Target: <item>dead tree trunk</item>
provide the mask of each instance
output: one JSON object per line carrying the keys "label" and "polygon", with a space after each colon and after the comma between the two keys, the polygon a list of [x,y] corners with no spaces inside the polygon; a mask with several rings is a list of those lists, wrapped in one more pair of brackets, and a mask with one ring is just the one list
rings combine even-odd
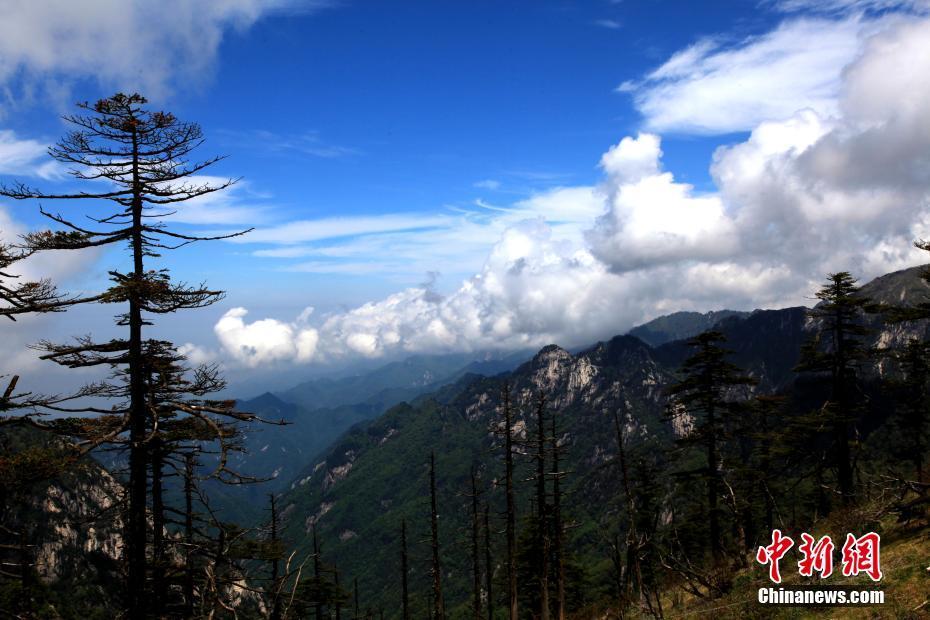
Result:
{"label": "dead tree trunk", "polygon": [[156,439],[152,441],[150,453],[151,464],[152,524],[153,528],[152,545],[152,595],[151,610],[157,618],[164,614],[164,606],[167,593],[167,586],[165,580],[165,559],[166,559],[164,534],[165,530],[165,507],[163,497],[163,477],[164,451],[160,441]]}
{"label": "dead tree trunk", "polygon": [[537,417],[536,492],[538,539],[537,544],[541,555],[538,570],[538,579],[540,595],[540,605],[539,616],[540,620],[549,620],[550,615],[549,600],[549,565],[550,541],[548,529],[546,479],[546,437],[545,420],[546,398],[541,393],[538,397],[536,416]]}
{"label": "dead tree trunk", "polygon": [[430,458],[430,487],[431,509],[431,535],[433,592],[435,608],[435,619],[444,620],[445,616],[444,603],[442,589],[440,555],[440,550],[438,532],[438,516],[435,473],[435,454],[431,451]]}
{"label": "dead tree trunk", "polygon": [[269,494],[271,517],[270,530],[271,552],[273,554],[271,565],[271,583],[272,603],[271,620],[281,620],[281,607],[280,594],[281,586],[279,574],[278,535],[279,520],[276,503],[276,499],[274,494]]}
{"label": "dead tree trunk", "polygon": [[[313,556],[314,574],[315,582],[318,588],[322,584],[320,550],[315,523],[312,527]],[[322,602],[318,592],[317,597],[318,600],[315,603],[315,616],[316,620],[323,620],[322,609]],[[337,582],[338,585],[338,577]]]}
{"label": "dead tree trunk", "polygon": [[480,526],[478,506],[478,497],[479,495],[475,470],[474,465],[471,470],[471,500],[472,508],[471,539],[473,583],[473,614],[474,620],[480,620],[481,616],[481,601],[480,590],[481,586],[480,573],[479,544],[479,534]]}
{"label": "dead tree trunk", "polygon": [[551,474],[553,481],[552,523],[554,535],[554,555],[557,571],[557,620],[565,620],[565,586],[564,543],[564,529],[561,510],[561,478],[565,475],[560,470],[560,455],[561,449],[558,443],[558,438],[555,415],[552,415],[551,420],[552,464]]}
{"label": "dead tree trunk", "polygon": [[502,406],[504,419],[505,481],[506,503],[506,533],[509,609],[509,620],[518,620],[518,604],[516,558],[516,513],[513,482],[514,463],[513,456],[513,437],[512,432],[513,418],[509,384],[505,384],[502,393]]}
{"label": "dead tree trunk", "polygon": [[193,550],[194,540],[193,509],[193,487],[194,465],[194,454],[189,452],[185,456],[184,492],[185,496],[184,530],[185,548],[184,597],[185,618],[194,618],[194,573],[193,560],[194,554]]}
{"label": "dead tree trunk", "polygon": [[401,561],[402,583],[402,620],[410,620],[409,611],[408,571],[409,573],[407,546],[406,521],[403,518],[401,526]]}
{"label": "dead tree trunk", "polygon": [[486,567],[485,577],[486,585],[485,585],[487,601],[487,620],[493,620],[494,616],[494,602],[492,585],[494,568],[491,550],[491,533],[489,513],[489,506],[485,503],[484,513],[485,547],[484,545],[485,557],[485,569]]}
{"label": "dead tree trunk", "polygon": [[636,521],[637,516],[635,503],[630,483],[624,443],[624,429],[618,411],[614,409],[614,419],[616,435],[618,446],[618,458],[626,503],[629,523],[625,542],[626,548],[626,570],[622,595],[627,601],[620,601],[621,605],[631,602],[635,599],[638,602],[642,600],[642,583],[641,568],[639,560],[639,537],[637,532]]}

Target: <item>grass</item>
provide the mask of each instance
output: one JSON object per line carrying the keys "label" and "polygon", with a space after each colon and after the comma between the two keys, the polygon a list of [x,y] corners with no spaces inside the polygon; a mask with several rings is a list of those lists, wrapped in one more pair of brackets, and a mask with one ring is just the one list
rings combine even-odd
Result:
{"label": "grass", "polygon": [[[677,588],[666,591],[661,598],[666,620],[677,618],[727,620],[734,619],[880,619],[913,620],[930,618],[930,520],[925,516],[921,522],[898,523],[895,516],[884,516],[876,520],[868,518],[868,507],[843,514],[835,514],[818,525],[811,534],[817,537],[829,533],[835,541],[844,539],[846,530],[862,535],[871,529],[882,535],[881,564],[883,578],[877,587],[885,593],[885,604],[866,607],[841,606],[810,608],[763,605],[757,601],[758,588],[772,585],[767,578],[767,569],[750,558],[747,567],[735,573],[732,589],[727,595],[710,600],[697,597]],[[835,561],[834,574],[826,580],[804,578],[797,574],[795,548],[780,562],[784,588],[805,585],[840,586],[861,586],[867,590],[877,586],[866,576],[847,578],[842,576],[839,562]],[[616,618],[615,614],[604,611],[600,618]],[[634,612],[626,618],[645,617]],[[854,523],[871,524],[856,527]]]}

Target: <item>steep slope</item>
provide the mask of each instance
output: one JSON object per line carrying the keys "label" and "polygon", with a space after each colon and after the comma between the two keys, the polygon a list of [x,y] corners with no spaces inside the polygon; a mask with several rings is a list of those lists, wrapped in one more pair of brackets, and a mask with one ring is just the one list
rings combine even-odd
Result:
{"label": "steep slope", "polygon": [[531,355],[519,352],[505,355],[487,354],[421,355],[390,363],[361,374],[335,379],[328,378],[308,381],[280,394],[265,393],[252,399],[239,401],[238,406],[241,410],[255,413],[265,420],[286,422],[285,427],[257,422],[243,424],[242,450],[232,454],[230,465],[235,471],[265,481],[261,483],[231,486],[208,481],[207,486],[214,508],[226,519],[253,523],[263,515],[268,493],[281,491],[291,483],[300,471],[344,432],[356,424],[376,417],[392,406],[435,390],[468,374],[494,375],[511,370]]}
{"label": "steep slope", "polygon": [[[467,482],[471,465],[476,465],[486,487],[502,474],[493,428],[497,422],[500,393],[505,377],[467,381],[437,397],[425,397],[419,402],[393,408],[379,418],[344,435],[320,461],[309,468],[284,497],[288,539],[306,553],[309,528],[315,524],[327,547],[326,560],[335,562],[347,574],[357,578],[366,599],[389,611],[397,607],[397,534],[402,517],[412,526],[411,540],[423,540],[428,522],[426,463],[431,449],[436,452],[448,601],[463,604],[467,598],[466,557],[462,552],[468,515]],[[547,347],[505,379],[511,384],[516,408],[514,431],[523,439],[533,430],[532,412],[536,393],[542,390],[558,419],[566,452],[564,469],[573,473],[565,480],[570,514],[578,525],[573,531],[573,544],[578,555],[600,558],[613,533],[603,527],[617,511],[619,478],[613,464],[617,444],[612,413],[619,409],[624,413],[625,431],[639,443],[667,444],[676,432],[663,417],[663,388],[673,380],[672,368],[644,343],[631,336],[620,336],[575,355],[555,346]],[[416,544],[411,587],[418,594],[417,609],[424,609],[427,584],[426,547]],[[746,350],[759,357],[760,373],[780,366],[779,351],[746,343]],[[603,567],[591,560],[589,595],[607,587]],[[521,459],[518,488],[526,507],[531,489],[527,459]],[[770,320],[770,329],[797,329],[797,319]],[[500,489],[485,495],[497,515],[502,509]]]}
{"label": "steep slope", "polygon": [[683,311],[662,316],[631,329],[628,333],[655,347],[672,341],[686,339],[694,336],[713,327],[722,320],[733,317],[745,317],[750,313],[731,310],[720,310],[703,313]]}
{"label": "steep slope", "polygon": [[[343,435],[324,456],[301,474],[281,501],[287,516],[287,539],[304,553],[309,552],[307,536],[314,525],[324,543],[325,560],[336,563],[344,575],[358,578],[363,602],[385,609],[387,617],[397,617],[400,519],[407,519],[412,549],[411,587],[417,615],[426,609],[429,587],[427,538],[429,521],[427,465],[430,450],[436,453],[445,590],[448,605],[462,613],[468,600],[467,526],[470,503],[466,495],[470,467],[476,466],[485,488],[497,537],[495,554],[500,578],[503,538],[500,448],[492,430],[497,422],[500,390],[509,381],[517,410],[514,429],[521,438],[533,433],[532,409],[535,392],[542,390],[559,419],[565,455],[567,514],[576,525],[571,535],[574,552],[585,559],[588,575],[586,591],[592,599],[608,589],[610,568],[605,551],[611,540],[621,489],[615,465],[616,439],[612,416],[615,409],[627,413],[625,433],[645,449],[665,447],[682,428],[673,428],[662,414],[665,406],[664,388],[675,380],[677,369],[690,352],[681,339],[652,348],[634,336],[619,336],[573,355],[556,346],[547,347],[507,377],[467,377],[437,393],[397,407]],[[813,326],[803,307],[729,315],[714,323],[728,338],[726,346],[733,351],[732,360],[759,380],[758,391],[771,392],[792,388],[801,345],[809,338]],[[919,279],[919,268],[880,277],[863,291],[880,301],[914,302],[928,289]],[[928,332],[926,323],[880,328],[872,337],[875,343]],[[530,506],[529,460],[523,457],[517,477],[521,507]]]}
{"label": "steep slope", "polygon": [[451,382],[467,372],[476,372],[482,374],[494,374],[510,370],[530,356],[532,352],[505,355],[468,353],[439,355],[415,355],[400,361],[392,362],[367,372],[335,379],[323,378],[304,382],[278,395],[282,400],[300,405],[307,409],[331,408],[349,404],[367,403],[376,406],[389,406],[414,397],[439,385]]}
{"label": "steep slope", "polygon": [[[0,430],[0,470],[4,475],[3,499],[0,503],[0,539],[10,547],[0,548],[0,555],[5,569],[18,572],[23,558],[20,545],[25,542],[29,551],[26,557],[33,563],[33,574],[38,580],[36,586],[48,590],[41,598],[51,602],[42,617],[87,617],[82,614],[91,609],[100,617],[112,617],[119,594],[111,588],[119,572],[118,561],[122,548],[121,525],[118,504],[123,494],[122,486],[104,468],[91,458],[84,458],[58,472],[49,462],[61,452],[61,442],[33,429],[8,427]],[[19,581],[5,583],[0,596],[0,609],[13,609],[13,601]]]}

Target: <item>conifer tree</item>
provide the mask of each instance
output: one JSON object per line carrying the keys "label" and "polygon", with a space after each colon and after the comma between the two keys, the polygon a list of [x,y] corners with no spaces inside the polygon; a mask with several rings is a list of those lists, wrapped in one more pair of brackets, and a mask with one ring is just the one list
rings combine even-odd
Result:
{"label": "conifer tree", "polygon": [[844,505],[850,505],[855,497],[852,443],[855,425],[860,408],[859,367],[869,354],[862,338],[871,331],[861,323],[862,314],[872,302],[861,294],[854,278],[847,272],[829,273],[826,283],[816,295],[822,302],[808,312],[815,325],[814,337],[803,347],[797,370],[809,372],[825,377],[829,384],[829,395],[821,410],[824,420],[832,429],[830,448],[831,460],[836,470],[838,487]]}
{"label": "conifer tree", "polygon": [[719,345],[725,341],[725,337],[721,332],[707,331],[688,341],[694,352],[682,365],[683,379],[667,391],[672,398],[669,411],[669,416],[680,416],[686,413],[692,417],[692,427],[690,432],[678,441],[683,446],[701,446],[705,455],[705,464],[697,473],[705,482],[708,529],[708,544],[715,563],[719,563],[723,557],[724,548],[721,521],[720,498],[724,488],[721,453],[727,429],[737,406],[730,393],[736,388],[750,386],[755,381],[741,374],[740,369],[726,359],[729,352]]}
{"label": "conifer tree", "polygon": [[928,400],[928,385],[930,385],[930,344],[913,338],[895,356],[903,376],[893,383],[899,405],[894,421],[904,439],[904,448],[902,456],[909,461],[919,487],[927,481],[926,466],[930,429],[930,400]]}
{"label": "conifer tree", "polygon": [[[214,185],[197,181],[196,175],[221,159],[216,157],[191,164],[186,157],[204,141],[199,125],[180,121],[171,113],[144,110],[145,98],[138,94],[118,95],[77,106],[87,115],[67,115],[64,120],[75,128],[48,151],[56,161],[72,166],[71,174],[76,180],[89,182],[91,189],[53,195],[18,183],[0,188],[0,195],[16,199],[27,199],[110,202],[114,209],[92,218],[96,226],[89,228],[76,224],[76,219],[39,210],[63,230],[32,233],[24,237],[25,251],[74,250],[124,244],[130,255],[130,268],[110,270],[112,286],[103,293],[79,301],[122,305],[125,309],[118,317],[117,325],[126,329],[125,336],[99,343],[86,336],[67,346],[41,342],[45,358],[70,368],[109,366],[114,369],[116,381],[91,385],[78,396],[100,396],[120,399],[124,403],[110,410],[93,407],[77,407],[66,411],[70,413],[96,413],[103,419],[94,429],[84,422],[85,440],[91,443],[110,441],[127,434],[129,457],[128,507],[125,534],[127,570],[127,613],[134,618],[146,614],[146,563],[148,464],[147,430],[152,420],[147,382],[153,362],[171,346],[144,338],[144,328],[152,323],[152,317],[210,305],[223,295],[202,285],[173,284],[166,269],[152,269],[151,262],[163,252],[199,241],[233,236],[208,237],[186,234],[169,228],[163,219],[175,205],[222,190],[232,184],[232,180]],[[215,417],[249,418],[235,411],[231,402],[205,401],[177,405],[178,410],[209,427],[216,427]],[[55,294],[46,290],[39,299],[52,300]],[[94,182],[107,181],[106,187]]]}

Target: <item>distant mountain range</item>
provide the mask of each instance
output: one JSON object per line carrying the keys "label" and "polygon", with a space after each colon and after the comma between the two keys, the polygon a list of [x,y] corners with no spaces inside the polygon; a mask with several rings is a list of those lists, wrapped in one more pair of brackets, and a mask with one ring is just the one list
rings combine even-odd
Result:
{"label": "distant mountain range", "polygon": [[[431,451],[436,453],[446,598],[453,615],[468,609],[467,554],[463,552],[468,512],[467,484],[470,468],[476,467],[486,488],[501,476],[499,453],[490,429],[497,419],[501,388],[508,381],[515,396],[515,430],[523,436],[534,425],[531,417],[536,393],[542,391],[557,414],[567,452],[564,469],[572,472],[566,482],[569,510],[579,525],[572,533],[574,551],[587,559],[591,593],[612,589],[604,550],[610,544],[612,518],[621,511],[619,477],[612,463],[617,450],[612,415],[616,409],[625,413],[626,433],[639,445],[667,446],[681,431],[663,417],[666,400],[663,389],[676,380],[678,368],[691,352],[682,339],[651,346],[633,334],[646,332],[659,341],[672,332],[684,339],[713,326],[726,335],[733,362],[759,380],[758,391],[765,394],[788,388],[795,380],[794,366],[811,329],[806,307],[751,312],[681,313],[651,322],[648,328],[595,345],[574,355],[557,346],[546,347],[511,373],[496,377],[465,376],[435,392],[393,407],[380,416],[346,432],[326,452],[303,468],[280,501],[286,516],[286,539],[305,553],[309,553],[308,533],[313,524],[325,544],[326,560],[337,564],[346,575],[356,576],[367,603],[389,610],[398,608],[397,541],[401,518],[407,520],[412,541],[425,540],[428,530],[427,460]],[[864,287],[862,292],[878,301],[899,303],[928,290],[915,268],[880,277]],[[414,543],[410,590],[419,593],[414,608],[425,613],[429,580],[426,544]],[[901,341],[915,335],[927,336],[927,324],[880,329],[871,343]],[[494,515],[502,513],[500,490],[487,494]],[[519,491],[527,506],[532,485],[522,482]],[[531,473],[524,468],[516,479],[527,480]]]}
{"label": "distant mountain range", "polygon": [[653,347],[659,346],[668,342],[689,338],[713,327],[722,320],[731,317],[745,317],[750,313],[731,310],[720,310],[703,313],[684,311],[662,316],[632,329],[628,333],[638,338]]}
{"label": "distant mountain range", "polygon": [[238,407],[268,420],[284,420],[288,425],[284,427],[255,422],[244,425],[244,452],[234,454],[230,467],[267,482],[233,487],[216,484],[208,484],[214,507],[228,518],[251,520],[260,517],[266,495],[286,488],[303,467],[328,447],[336,438],[356,424],[375,418],[391,407],[437,389],[468,374],[491,376],[511,370],[531,356],[531,352],[504,353],[482,353],[412,356],[362,373],[336,378],[320,378],[303,382],[292,388],[276,394],[267,392],[251,399],[239,401]]}
{"label": "distant mountain range", "polygon": [[[292,423],[285,427],[254,424],[246,426],[245,452],[235,464],[247,474],[273,478],[269,483],[228,489],[215,484],[210,490],[213,506],[225,508],[227,519],[262,522],[267,493],[279,493],[286,543],[306,555],[309,551],[308,529],[314,524],[324,542],[325,561],[337,564],[344,575],[357,577],[365,603],[384,608],[389,618],[397,617],[397,535],[402,517],[409,523],[411,546],[411,585],[415,616],[425,609],[429,578],[425,537],[428,529],[427,460],[431,451],[436,453],[446,598],[452,615],[465,609],[468,588],[466,554],[462,552],[468,507],[465,491],[470,469],[476,467],[484,487],[492,486],[500,475],[499,450],[490,429],[497,419],[500,391],[506,380],[515,396],[515,430],[524,436],[533,426],[530,416],[535,395],[542,390],[558,419],[565,454],[567,513],[577,524],[571,535],[574,552],[586,559],[591,593],[612,587],[603,555],[615,516],[620,512],[613,411],[622,410],[627,433],[639,446],[665,447],[681,431],[664,418],[665,387],[676,380],[679,366],[690,352],[684,340],[712,326],[726,335],[733,362],[758,379],[760,392],[775,392],[792,386],[798,354],[812,327],[804,307],[749,312],[675,313],[573,354],[555,345],[529,354],[416,356],[353,376],[307,381],[278,394],[266,393],[240,403],[240,408]],[[81,515],[104,508],[120,490],[117,482],[103,469],[90,462],[39,490],[31,506],[40,530],[51,536],[54,512]],[[63,544],[37,540],[51,570],[72,574],[80,566],[80,536],[95,536],[90,548],[106,563],[113,560],[119,536],[115,529],[98,528],[95,533],[76,533]],[[863,286],[863,293],[880,302],[901,303],[930,293],[917,268],[885,275]],[[899,344],[914,336],[929,337],[927,323],[878,328],[870,344]],[[483,497],[491,504],[492,519],[500,526],[501,492],[492,490]],[[531,484],[519,482],[521,505],[527,505]],[[7,434],[5,442],[29,442],[28,436]],[[518,481],[527,480],[530,471],[518,471]],[[879,326],[877,317],[864,319]]]}

